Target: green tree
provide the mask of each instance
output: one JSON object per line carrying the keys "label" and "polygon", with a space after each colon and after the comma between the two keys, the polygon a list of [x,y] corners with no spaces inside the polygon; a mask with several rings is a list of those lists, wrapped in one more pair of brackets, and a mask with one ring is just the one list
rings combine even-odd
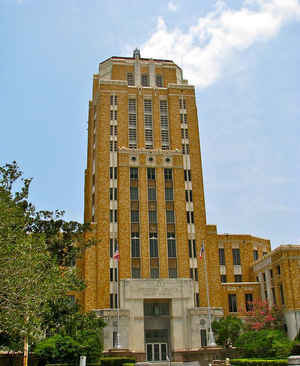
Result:
{"label": "green tree", "polygon": [[251,330],[241,334],[236,343],[236,345],[239,349],[242,356],[248,358],[284,358],[288,357],[291,352],[293,346],[293,342],[288,339],[284,333],[278,330],[268,329],[262,329],[264,330],[255,331]]}
{"label": "green tree", "polygon": [[212,326],[214,333],[215,331],[217,345],[218,344],[223,346],[227,346],[231,344],[234,345],[237,339],[238,338],[243,327],[243,324],[241,320],[233,316],[228,316],[225,318],[221,318],[223,319],[213,321]]}
{"label": "green tree", "polygon": [[48,303],[48,308],[44,316],[44,327],[47,334],[47,338],[38,343],[34,351],[38,355],[46,362],[55,362],[53,363],[63,362],[66,360],[78,361],[77,359],[80,354],[85,354],[90,362],[96,361],[101,354],[102,350],[101,330],[104,325],[103,319],[98,318],[94,312],[84,313],[80,312],[80,308],[78,304],[74,303],[70,297],[63,297]]}
{"label": "green tree", "polygon": [[88,227],[75,223],[66,223],[61,217],[63,213],[58,210],[55,214],[46,211],[36,212],[35,208],[28,200],[28,196],[31,179],[22,179],[22,173],[15,162],[0,167],[0,303],[0,333],[10,339],[16,339],[20,337],[24,339],[24,362],[26,366],[28,350],[28,340],[39,339],[43,334],[43,316],[47,310],[48,301],[64,296],[69,290],[79,290],[83,288],[83,284],[78,275],[74,266],[68,266],[91,242],[85,243],[82,238]]}

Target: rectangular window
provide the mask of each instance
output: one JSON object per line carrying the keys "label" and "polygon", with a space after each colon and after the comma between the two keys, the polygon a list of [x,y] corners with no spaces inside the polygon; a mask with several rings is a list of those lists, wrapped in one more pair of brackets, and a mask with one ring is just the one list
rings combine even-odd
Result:
{"label": "rectangular window", "polygon": [[229,312],[237,312],[237,303],[236,294],[229,294],[228,297],[229,308]]}
{"label": "rectangular window", "polygon": [[133,201],[138,201],[138,187],[132,187],[131,185],[130,190],[130,200]]}
{"label": "rectangular window", "polygon": [[227,278],[226,275],[221,275],[220,277],[221,283],[226,283],[227,282]]}
{"label": "rectangular window", "polygon": [[207,347],[207,334],[206,329],[200,329],[201,346],[202,347]]}
{"label": "rectangular window", "polygon": [[258,250],[253,250],[253,258],[255,261],[258,260],[259,256],[258,254]]}
{"label": "rectangular window", "polygon": [[168,113],[168,105],[167,100],[160,100],[160,117],[161,137],[161,145],[163,150],[169,149],[169,132]]}
{"label": "rectangular window", "polygon": [[194,270],[194,278],[197,282],[198,280],[198,270],[196,267]]}
{"label": "rectangular window", "polygon": [[141,85],[145,87],[148,87],[149,85],[149,75],[147,74],[142,74],[141,77]]}
{"label": "rectangular window", "polygon": [[149,235],[150,253],[150,257],[154,258],[158,257],[158,246],[157,233],[150,233]]}
{"label": "rectangular window", "polygon": [[196,258],[197,256],[196,240],[188,240],[189,253],[189,257],[192,258],[192,257]]}
{"label": "rectangular window", "polygon": [[196,293],[196,305],[195,303],[196,307],[197,307],[201,306],[200,305],[199,293]]}
{"label": "rectangular window", "polygon": [[138,168],[130,168],[130,179],[134,180],[138,179]]}
{"label": "rectangular window", "polygon": [[172,180],[172,169],[168,168],[165,168],[164,170],[164,174],[165,180]]}
{"label": "rectangular window", "polygon": [[176,256],[176,244],[175,233],[167,233],[167,237],[168,251],[168,257],[171,258],[175,258]]}
{"label": "rectangular window", "polygon": [[184,180],[187,181],[191,181],[191,171],[189,170],[184,170]]}
{"label": "rectangular window", "polygon": [[245,304],[246,310],[247,312],[252,311],[253,307],[253,295],[250,293],[246,293],[245,296]]}
{"label": "rectangular window", "polygon": [[175,222],[175,218],[174,211],[168,210],[166,210],[166,220],[167,224],[174,224]]}
{"label": "rectangular window", "polygon": [[155,180],[155,168],[147,168],[147,178],[150,180]]}
{"label": "rectangular window", "polygon": [[131,233],[131,257],[134,258],[139,258],[140,256],[140,248],[139,233],[137,232],[133,233]]}
{"label": "rectangular window", "polygon": [[131,223],[139,223],[139,211],[135,210],[131,210]]}
{"label": "rectangular window", "polygon": [[114,299],[113,294],[110,294],[110,308],[114,308]]}
{"label": "rectangular window", "polygon": [[113,239],[110,239],[110,257],[113,258],[113,255],[115,251],[116,251],[118,246],[117,245],[117,241],[115,238],[115,245],[113,245]]}
{"label": "rectangular window", "polygon": [[173,198],[173,188],[165,188],[165,200],[167,201],[171,201],[175,200]]}
{"label": "rectangular window", "polygon": [[163,87],[163,83],[162,76],[157,74],[156,77],[156,86],[159,87]]}
{"label": "rectangular window", "polygon": [[221,265],[225,265],[225,252],[224,248],[219,248],[219,264]]}
{"label": "rectangular window", "polygon": [[132,270],[132,278],[135,279],[139,279],[140,277],[140,268],[138,267],[133,267]]}
{"label": "rectangular window", "polygon": [[127,74],[127,78],[128,86],[133,86],[135,85],[134,74],[133,72],[128,72]]}
{"label": "rectangular window", "polygon": [[149,211],[149,223],[152,224],[157,224],[157,211],[151,211],[153,210]]}
{"label": "rectangular window", "polygon": [[190,259],[191,258],[193,257],[192,248],[192,240],[188,240],[189,255]]}
{"label": "rectangular window", "polygon": [[194,223],[194,212],[190,211],[187,211],[187,223],[192,224]]}
{"label": "rectangular window", "polygon": [[111,95],[110,98],[110,105],[117,105],[117,96],[115,95]]}
{"label": "rectangular window", "polygon": [[177,269],[175,268],[170,268],[168,269],[169,277],[170,278],[177,278]]}
{"label": "rectangular window", "polygon": [[233,265],[238,265],[242,264],[240,262],[240,249],[238,248],[234,248],[232,249],[233,259]]}
{"label": "rectangular window", "polygon": [[274,305],[278,304],[277,303],[276,298],[275,288],[273,287],[271,288],[273,300]]}
{"label": "rectangular window", "polygon": [[150,275],[152,279],[160,278],[159,277],[159,269],[154,267],[153,266],[150,270]]}
{"label": "rectangular window", "polygon": [[276,266],[277,272],[277,274],[280,275],[281,274],[281,270],[280,265],[278,265]]}
{"label": "rectangular window", "polygon": [[132,98],[131,98],[129,99],[128,100],[128,128],[129,144],[129,148],[136,148],[137,146],[137,134],[136,129],[137,125],[136,108],[136,99]]}
{"label": "rectangular window", "polygon": [[281,303],[283,306],[285,303],[284,293],[283,289],[283,285],[281,283],[279,287],[280,291],[280,295]]}
{"label": "rectangular window", "polygon": [[179,100],[179,105],[180,109],[186,109],[186,100],[185,99],[180,97]]}
{"label": "rectangular window", "polygon": [[270,277],[273,278],[273,270],[271,269],[269,270],[270,274]]}
{"label": "rectangular window", "polygon": [[150,99],[145,99],[144,102],[144,122],[145,144],[146,148],[153,148],[153,136],[152,113],[152,100]]}
{"label": "rectangular window", "polygon": [[242,275],[234,275],[235,282],[242,282]]}
{"label": "rectangular window", "polygon": [[156,189],[152,187],[149,187],[148,190],[148,201],[156,201]]}

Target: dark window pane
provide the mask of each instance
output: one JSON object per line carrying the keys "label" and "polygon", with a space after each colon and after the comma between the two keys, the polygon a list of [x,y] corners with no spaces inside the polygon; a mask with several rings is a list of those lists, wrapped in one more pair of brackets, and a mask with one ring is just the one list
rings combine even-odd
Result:
{"label": "dark window pane", "polygon": [[236,248],[234,248],[233,250],[232,248],[233,260],[233,264],[236,265],[240,265],[240,249]]}
{"label": "dark window pane", "polygon": [[229,312],[237,312],[237,303],[236,294],[229,294],[228,296],[229,308]]}
{"label": "dark window pane", "polygon": [[225,265],[225,252],[224,248],[219,248],[219,264],[221,265]]}

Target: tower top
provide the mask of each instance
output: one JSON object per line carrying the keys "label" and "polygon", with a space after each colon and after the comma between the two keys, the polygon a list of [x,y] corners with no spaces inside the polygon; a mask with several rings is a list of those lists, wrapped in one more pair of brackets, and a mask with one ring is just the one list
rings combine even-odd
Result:
{"label": "tower top", "polygon": [[140,59],[141,58],[140,49],[136,48],[133,52],[133,58],[138,59]]}

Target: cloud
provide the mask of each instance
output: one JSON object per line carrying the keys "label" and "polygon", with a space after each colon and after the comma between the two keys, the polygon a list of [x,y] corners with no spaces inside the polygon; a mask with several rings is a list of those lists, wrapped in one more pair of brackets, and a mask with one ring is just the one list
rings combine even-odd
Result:
{"label": "cloud", "polygon": [[25,0],[17,0],[17,4],[19,5],[23,4],[23,1]]}
{"label": "cloud", "polygon": [[187,79],[200,88],[208,87],[221,77],[225,66],[232,58],[236,52],[241,52],[258,42],[264,42],[276,36],[285,23],[295,20],[300,20],[300,5],[298,0],[245,0],[240,10],[232,10],[221,0],[215,2],[215,10],[208,13],[203,17],[199,17],[197,23],[189,27],[186,32],[178,28],[168,29],[163,17],[158,18],[156,30],[141,47],[142,57],[168,58],[173,60],[183,67]]}
{"label": "cloud", "polygon": [[168,4],[168,9],[173,12],[176,12],[177,10],[177,5],[171,1],[169,1]]}

